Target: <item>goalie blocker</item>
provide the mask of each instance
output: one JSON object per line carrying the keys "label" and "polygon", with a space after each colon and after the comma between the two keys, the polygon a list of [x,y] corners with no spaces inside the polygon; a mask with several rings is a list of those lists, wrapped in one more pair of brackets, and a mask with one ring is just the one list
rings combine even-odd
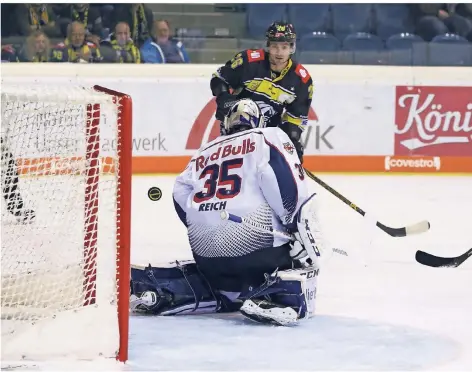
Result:
{"label": "goalie blocker", "polygon": [[259,322],[280,325],[290,325],[296,323],[301,319],[306,319],[314,316],[319,269],[311,266],[305,268],[277,271],[266,275],[263,283],[256,287],[248,286],[240,293],[220,291],[211,287],[205,277],[200,271],[194,261],[177,262],[157,267],[150,266],[131,266],[131,290],[130,307],[133,312],[161,315],[216,313],[223,313],[239,311],[246,317]]}

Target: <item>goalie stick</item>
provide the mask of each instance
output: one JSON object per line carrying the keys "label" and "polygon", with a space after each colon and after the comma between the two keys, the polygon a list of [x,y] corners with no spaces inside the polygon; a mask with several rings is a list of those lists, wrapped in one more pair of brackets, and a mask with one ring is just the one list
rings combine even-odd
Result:
{"label": "goalie stick", "polygon": [[[378,221],[376,221],[376,226],[392,237],[401,237],[410,236],[415,234],[419,234],[427,231],[430,227],[430,223],[425,220],[408,226],[397,228],[390,227],[385,225]],[[367,213],[359,207],[323,181],[317,177],[304,167],[304,169],[309,178],[313,180],[333,195],[342,201],[354,210],[363,216]]]}
{"label": "goalie stick", "polygon": [[436,256],[426,252],[419,250],[416,253],[415,258],[418,263],[428,266],[432,267],[455,268],[459,266],[471,256],[472,256],[472,248],[463,254],[455,257],[444,257]]}
{"label": "goalie stick", "polygon": [[[285,232],[279,231],[268,226],[260,224],[256,222],[249,220],[244,217],[242,217],[235,215],[223,210],[219,213],[222,220],[228,220],[237,223],[244,223],[252,227],[257,230],[262,231],[268,232],[277,237],[287,238],[292,241],[296,240],[294,236]],[[332,248],[331,251],[340,255],[349,256],[349,255],[345,250],[337,248]]]}

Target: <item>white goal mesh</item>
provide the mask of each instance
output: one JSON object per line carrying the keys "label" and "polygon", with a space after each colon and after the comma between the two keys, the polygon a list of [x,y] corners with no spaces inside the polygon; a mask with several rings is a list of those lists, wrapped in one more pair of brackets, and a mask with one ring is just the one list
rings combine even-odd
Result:
{"label": "white goal mesh", "polygon": [[[120,344],[121,310],[127,315],[127,304],[120,304],[118,292],[127,288],[125,281],[120,282],[120,272],[129,275],[129,247],[124,246],[120,234],[126,231],[124,238],[129,240],[129,228],[123,224],[129,221],[129,203],[124,203],[122,191],[129,188],[123,165],[124,154],[122,143],[123,126],[132,124],[123,122],[124,98],[87,88],[67,86],[17,86],[2,84],[2,159],[1,290],[2,360],[71,358],[88,359],[99,356],[112,357],[125,352]],[[118,147],[102,151],[103,140],[114,140]]]}

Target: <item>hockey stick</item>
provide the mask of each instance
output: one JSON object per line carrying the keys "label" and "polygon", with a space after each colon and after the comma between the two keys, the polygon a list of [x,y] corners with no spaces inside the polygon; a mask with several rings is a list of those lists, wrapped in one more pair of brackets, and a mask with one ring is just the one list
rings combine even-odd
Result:
{"label": "hockey stick", "polygon": [[[257,230],[271,233],[273,236],[278,237],[290,239],[291,242],[296,240],[294,236],[285,232],[279,231],[268,226],[249,220],[246,218],[235,215],[223,210],[219,213],[222,220],[228,220],[237,223],[244,223],[252,227]],[[347,252],[341,249],[335,248],[331,248],[332,252],[341,255],[346,256],[350,256]]]}
{"label": "hockey stick", "polygon": [[[393,237],[403,237],[421,233],[426,232],[430,227],[430,223],[425,220],[414,224],[403,227],[397,228],[393,228],[385,225],[378,221],[376,221],[376,226],[382,230],[386,233]],[[323,181],[317,177],[304,167],[304,169],[309,178],[313,180],[329,192],[346,204],[354,210],[363,216],[367,213],[364,211],[341,194]]]}
{"label": "hockey stick", "polygon": [[455,268],[459,266],[471,256],[472,256],[472,248],[463,254],[455,257],[444,257],[436,256],[420,250],[417,251],[415,257],[416,261],[424,265],[434,267]]}

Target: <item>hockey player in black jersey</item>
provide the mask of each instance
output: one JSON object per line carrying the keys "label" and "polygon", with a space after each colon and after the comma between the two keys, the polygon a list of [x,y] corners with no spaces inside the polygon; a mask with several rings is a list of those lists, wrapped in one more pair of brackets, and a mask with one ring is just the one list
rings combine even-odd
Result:
{"label": "hockey player in black jersey", "polygon": [[216,99],[217,107],[216,118],[222,122],[229,109],[237,101],[243,98],[249,98],[258,103],[267,121],[266,127],[279,127],[285,131],[294,144],[301,161],[303,154],[303,147],[300,141],[301,134],[307,124],[308,112],[311,104],[313,89],[313,82],[307,70],[291,58],[295,51],[296,35],[293,25],[285,22],[274,22],[266,31],[267,49],[251,50],[245,50],[237,54],[223,66],[214,73],[210,83],[212,92]]}

